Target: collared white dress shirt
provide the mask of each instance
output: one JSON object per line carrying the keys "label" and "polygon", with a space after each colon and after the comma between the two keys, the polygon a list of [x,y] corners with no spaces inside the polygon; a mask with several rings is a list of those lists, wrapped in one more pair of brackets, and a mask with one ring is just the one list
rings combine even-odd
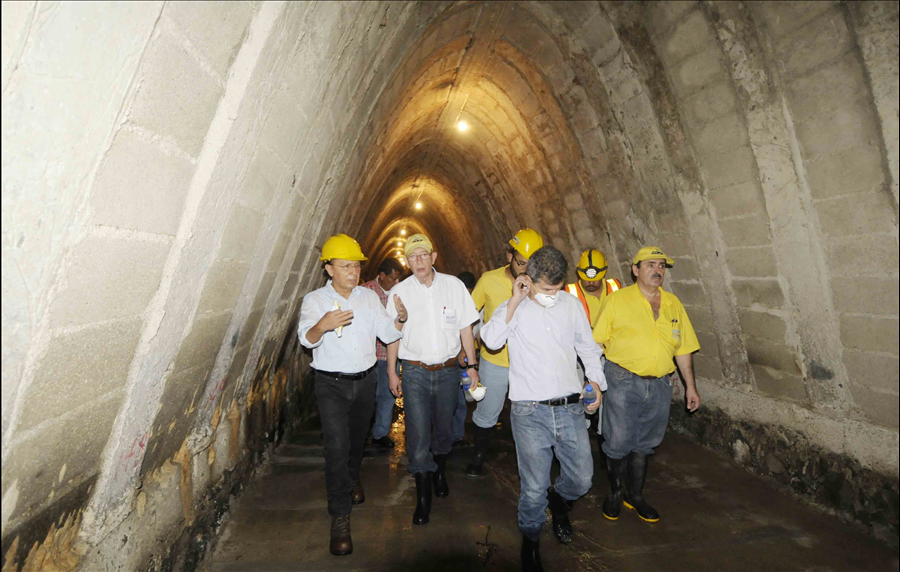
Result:
{"label": "collared white dress shirt", "polygon": [[597,382],[602,392],[607,386],[601,365],[602,348],[593,340],[592,331],[582,306],[577,298],[562,290],[555,305],[547,309],[528,297],[521,301],[507,325],[506,320],[508,300],[497,307],[490,320],[481,330],[481,339],[487,348],[498,349],[508,344],[510,360],[509,379],[509,400],[514,401],[541,401],[583,392],[583,384],[576,371],[576,357],[581,357],[588,379]]}
{"label": "collared white dress shirt", "polygon": [[[426,287],[413,275],[399,283],[389,292],[389,300],[396,294],[406,307],[409,317],[404,326],[398,353],[400,359],[418,361],[431,365],[443,363],[458,355],[461,348],[460,330],[476,322],[480,318],[471,297],[461,280],[454,276],[434,271],[434,279],[431,286]],[[398,315],[394,304],[388,304],[388,310],[392,318]]]}
{"label": "collared white dress shirt", "polygon": [[[354,287],[347,299],[338,294],[329,280],[325,286],[306,295],[302,302],[298,329],[301,345],[313,349],[312,367],[317,370],[350,374],[363,372],[376,364],[377,360],[375,346],[376,336],[387,344],[401,338],[402,333],[395,328],[393,318],[389,316],[376,293],[361,286]],[[317,343],[311,343],[307,338],[308,331],[328,312],[334,309],[335,300],[342,310],[354,310],[352,323],[343,327],[340,338],[335,330],[326,332]]]}

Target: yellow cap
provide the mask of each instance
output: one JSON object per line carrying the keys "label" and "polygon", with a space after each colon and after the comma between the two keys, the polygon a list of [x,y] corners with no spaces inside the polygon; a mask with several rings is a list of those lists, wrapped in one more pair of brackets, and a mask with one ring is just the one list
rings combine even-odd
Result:
{"label": "yellow cap", "polygon": [[336,259],[355,261],[364,261],[368,259],[363,254],[357,241],[345,234],[338,234],[329,238],[323,246],[320,260],[325,261]]}
{"label": "yellow cap", "polygon": [[602,252],[596,249],[588,249],[581,254],[576,270],[579,277],[583,280],[591,282],[602,280],[607,272],[608,266],[605,257]]}
{"label": "yellow cap", "polygon": [[418,248],[423,248],[430,253],[434,250],[431,240],[425,234],[414,234],[407,239],[405,246],[405,254],[407,258],[412,251]]}
{"label": "yellow cap", "polygon": [[515,235],[508,243],[527,260],[537,250],[543,247],[543,241],[541,236],[535,231],[529,228],[518,231]]}
{"label": "yellow cap", "polygon": [[657,259],[664,259],[668,267],[672,267],[674,264],[674,260],[670,258],[660,249],[654,246],[645,246],[638,251],[633,260],[633,264],[636,264],[641,261]]}

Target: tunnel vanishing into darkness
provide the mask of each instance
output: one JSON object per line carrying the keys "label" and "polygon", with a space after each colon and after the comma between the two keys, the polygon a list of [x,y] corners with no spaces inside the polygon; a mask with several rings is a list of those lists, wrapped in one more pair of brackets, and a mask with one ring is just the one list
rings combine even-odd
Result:
{"label": "tunnel vanishing into darkness", "polygon": [[898,516],[898,8],[897,2],[361,2],[52,3],[2,2],[2,529],[4,568],[139,570],[215,514],[262,459],[275,433],[308,411],[307,359],[293,330],[302,295],[324,283],[316,249],[334,232],[356,236],[369,256],[364,278],[411,232],[427,232],[435,241],[440,271],[480,273],[503,263],[507,239],[519,228],[532,227],[573,259],[586,247],[600,248],[610,261],[610,277],[628,279],[630,258],[641,245],[656,243],[677,260],[666,285],[684,302],[703,346],[694,361],[705,409],[690,417],[673,409],[672,427],[896,544]]}

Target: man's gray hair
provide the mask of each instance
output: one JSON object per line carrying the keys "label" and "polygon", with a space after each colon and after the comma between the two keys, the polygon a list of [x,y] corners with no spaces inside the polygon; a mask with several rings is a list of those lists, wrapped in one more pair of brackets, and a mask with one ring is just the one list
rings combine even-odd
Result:
{"label": "man's gray hair", "polygon": [[554,286],[564,282],[567,276],[568,268],[568,262],[562,252],[551,246],[544,246],[533,253],[529,259],[526,268],[527,275],[536,283],[543,278],[547,284]]}

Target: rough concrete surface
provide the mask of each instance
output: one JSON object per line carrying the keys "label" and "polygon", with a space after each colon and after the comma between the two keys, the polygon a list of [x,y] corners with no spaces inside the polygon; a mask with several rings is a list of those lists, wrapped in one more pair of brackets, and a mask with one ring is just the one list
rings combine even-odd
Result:
{"label": "rough concrete surface", "polygon": [[[796,454],[898,479],[898,366],[898,156],[898,11],[896,2],[710,2],[307,2],[97,3],[2,2],[2,540],[5,568],[84,567],[106,560],[111,570],[194,545],[186,537],[220,505],[223,483],[248,479],[289,396],[310,391],[300,373],[309,363],[294,341],[297,310],[304,294],[324,284],[318,249],[339,231],[357,238],[367,256],[365,280],[415,232],[429,233],[438,253],[437,270],[482,272],[505,263],[509,239],[519,228],[532,227],[573,260],[588,246],[603,250],[612,276],[630,284],[630,259],[639,247],[655,243],[676,258],[665,286],[683,300],[703,345],[694,362],[699,386],[720,427],[746,427],[760,438],[739,456],[794,476],[794,461],[752,453],[772,428],[805,435],[811,445]],[[886,513],[843,504],[845,496],[794,490],[873,529],[891,525]],[[141,491],[145,481],[165,467],[178,468],[165,482],[182,502]],[[708,433],[692,431],[699,443],[721,447]]]}
{"label": "rough concrete surface", "polygon": [[[321,431],[312,429],[293,435],[275,451],[270,466],[249,486],[201,570],[209,572],[296,570],[518,570],[521,539],[515,520],[519,486],[514,443],[508,425],[508,409],[501,417],[502,427],[492,445],[486,478],[465,477],[464,469],[471,456],[471,448],[454,450],[447,464],[450,496],[433,500],[429,524],[418,526],[412,524],[416,484],[406,469],[403,414],[400,408],[391,435],[399,445],[391,452],[371,446],[360,470],[367,501],[352,508],[351,519],[353,554],[335,558],[328,551],[330,518],[327,513]],[[644,496],[661,512],[661,522],[648,525],[626,508],[617,522],[604,519],[600,509],[607,490],[603,456],[595,439],[592,444],[595,463],[593,486],[569,515],[576,534],[572,545],[560,545],[553,536],[548,519],[541,537],[541,557],[546,570],[889,570],[898,567],[897,555],[859,530],[796,501],[770,480],[746,474],[733,460],[704,449],[683,436],[670,432],[652,459]],[[773,457],[765,471],[772,475],[786,472]],[[834,486],[827,474],[814,476]]]}

